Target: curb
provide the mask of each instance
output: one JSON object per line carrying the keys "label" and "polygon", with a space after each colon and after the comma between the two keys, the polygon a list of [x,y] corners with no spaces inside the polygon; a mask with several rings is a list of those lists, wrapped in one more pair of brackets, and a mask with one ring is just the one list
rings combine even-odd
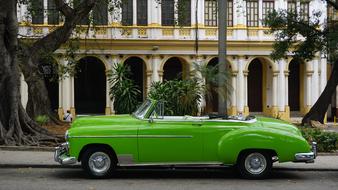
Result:
{"label": "curb", "polygon": [[53,147],[45,147],[29,146],[0,146],[0,150],[13,151],[37,151],[48,152],[52,152],[56,149]]}
{"label": "curb", "polygon": [[327,171],[331,172],[338,171],[338,168],[283,168],[275,167],[277,168],[273,168],[272,170],[283,171],[318,171],[322,172]]}
{"label": "curb", "polygon": [[81,166],[79,165],[51,165],[35,164],[0,164],[0,168],[9,168],[7,169],[14,168],[51,168],[49,169],[56,168],[81,168]]}

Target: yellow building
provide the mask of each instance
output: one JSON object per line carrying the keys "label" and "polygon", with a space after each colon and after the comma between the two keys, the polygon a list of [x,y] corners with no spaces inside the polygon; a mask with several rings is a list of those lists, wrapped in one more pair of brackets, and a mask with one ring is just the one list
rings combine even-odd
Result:
{"label": "yellow building", "polygon": [[[192,73],[194,62],[198,64],[216,64],[218,50],[217,41],[217,0],[187,0],[185,4],[185,19],[179,20],[181,27],[175,26],[178,16],[176,9],[177,0],[163,0],[160,4],[153,0],[129,0],[115,12],[109,12],[106,4],[101,4],[92,11],[91,16],[96,26],[95,30],[90,30],[81,34],[81,43],[76,58],[80,62],[79,66],[81,71],[77,77],[66,78],[58,83],[48,83],[53,109],[58,109],[61,116],[69,108],[73,113],[80,114],[96,113],[101,114],[109,114],[114,113],[113,102],[109,99],[106,71],[111,69],[114,63],[123,63],[132,66],[133,78],[142,89],[143,99],[146,98],[151,82],[157,81],[170,80],[179,73],[183,73],[182,79],[189,77]],[[326,15],[326,5],[320,0],[305,1],[295,0],[229,0],[228,6],[227,57],[232,74],[232,82],[233,89],[228,106],[230,114],[242,113],[246,115],[250,113],[263,114],[288,120],[292,116],[300,116],[305,114],[315,102],[326,85],[327,77],[327,62],[325,56],[318,55],[314,60],[308,62],[293,59],[289,56],[275,62],[269,57],[274,39],[272,35],[265,33],[269,30],[262,21],[270,10],[290,9],[299,12],[303,18],[310,19],[313,12],[320,9],[323,13],[322,18],[323,23]],[[55,29],[62,21],[54,7],[51,0],[39,0],[41,9],[46,9],[26,20],[25,14],[27,8],[23,6],[18,7],[18,14],[21,18],[20,34],[27,36],[42,36]],[[69,64],[64,55],[66,50],[61,48],[55,52],[55,59],[57,63],[65,65]],[[201,110],[212,111],[218,110],[213,103],[204,101],[201,105]],[[26,86],[22,84],[23,102],[27,102]],[[195,51],[196,34],[198,38],[198,52]],[[89,24],[85,19],[81,24]]]}

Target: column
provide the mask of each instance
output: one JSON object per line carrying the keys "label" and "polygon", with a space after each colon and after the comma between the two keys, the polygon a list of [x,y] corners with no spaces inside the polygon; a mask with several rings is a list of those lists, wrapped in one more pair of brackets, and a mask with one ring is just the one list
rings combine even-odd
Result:
{"label": "column", "polygon": [[74,100],[75,102],[74,84],[74,77],[72,76],[70,76],[70,81],[69,79],[70,85],[69,83],[70,87],[70,109],[71,113],[73,116],[74,119],[76,116],[75,104]]}
{"label": "column", "polygon": [[320,92],[319,85],[319,62],[318,58],[316,58],[312,61],[313,67],[312,84],[312,96],[311,105],[315,105],[314,104],[317,100],[319,96],[319,90]]}
{"label": "column", "polygon": [[233,3],[234,11],[233,9],[234,18],[233,20],[234,28],[236,28],[234,32],[234,38],[238,40],[246,40],[247,35],[246,24],[246,0],[234,0]]}
{"label": "column", "polygon": [[285,76],[285,96],[284,94],[285,98],[285,111],[288,118],[289,120],[291,116],[290,112],[290,108],[288,102],[289,104],[289,88],[288,83],[289,71],[286,71],[284,72]]}
{"label": "column", "polygon": [[43,21],[44,19],[43,23],[46,24],[48,23],[48,11],[44,11],[47,10],[48,10],[48,0],[43,0],[43,9],[44,7],[43,14],[44,18]]}
{"label": "column", "polygon": [[263,0],[258,0],[258,5],[259,9],[258,14],[259,18],[259,24],[258,22],[259,27],[262,27],[262,22],[260,20],[262,20],[263,16]]}
{"label": "column", "polygon": [[278,103],[277,99],[278,101],[277,95],[278,97],[278,75],[279,73],[275,71],[273,72],[272,85],[272,89],[273,87],[272,92],[272,116],[274,117],[278,116]]}
{"label": "column", "polygon": [[285,110],[285,77],[284,72],[285,64],[285,60],[283,59],[279,60],[278,61],[279,70],[278,75],[278,94],[281,95],[278,99],[278,108],[280,112],[284,112]]}
{"label": "column", "polygon": [[158,67],[160,66],[160,56],[158,55],[153,55],[152,58],[152,82],[156,82],[160,81],[159,71]]}
{"label": "column", "polygon": [[151,70],[147,70],[146,73],[146,84],[145,95],[147,96],[150,90],[152,81],[152,77],[153,71]]}
{"label": "column", "polygon": [[106,73],[105,71],[106,75],[106,104],[105,113],[106,115],[110,115],[112,114],[111,103],[110,92],[109,94],[110,90],[110,86],[109,82],[108,73],[111,72],[112,64],[112,60],[111,56],[108,60],[107,68],[106,69]]}
{"label": "column", "polygon": [[312,97],[311,95],[312,91],[312,87],[311,80],[314,70],[313,72],[313,67],[312,62],[307,62],[306,65],[306,106],[305,111],[306,113],[311,109],[312,105]]}
{"label": "column", "polygon": [[326,87],[327,79],[327,59],[325,58],[321,58],[320,65],[320,86],[319,90],[320,89],[319,93],[321,94],[325,88]]}
{"label": "column", "polygon": [[232,83],[231,100],[231,106],[229,111],[228,112],[229,115],[236,115],[237,113],[237,98],[236,94],[237,90],[237,79],[238,71],[232,71],[232,77],[231,79]]}
{"label": "column", "polygon": [[137,24],[137,0],[133,0],[133,26],[136,26]]}
{"label": "column", "polygon": [[237,84],[238,88],[236,89],[237,103],[237,112],[243,114],[244,114],[244,108],[246,104],[245,103],[245,86],[244,69],[244,57],[242,56],[240,57],[238,57],[237,62],[238,67],[237,80]]}
{"label": "column", "polygon": [[[60,120],[63,120],[64,113],[63,104],[63,93],[64,95],[63,91],[64,87],[63,89],[63,79],[62,76],[59,80],[59,92],[58,107],[58,115]],[[62,63],[60,59],[60,64],[64,64],[63,61]]]}

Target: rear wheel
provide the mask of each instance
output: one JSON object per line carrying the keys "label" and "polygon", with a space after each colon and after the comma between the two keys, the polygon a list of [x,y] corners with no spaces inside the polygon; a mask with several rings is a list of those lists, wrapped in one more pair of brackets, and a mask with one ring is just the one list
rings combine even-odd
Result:
{"label": "rear wheel", "polygon": [[116,167],[116,161],[113,156],[111,151],[105,148],[89,148],[84,152],[82,157],[81,162],[82,167],[90,177],[95,178],[105,178],[111,176],[114,171]]}
{"label": "rear wheel", "polygon": [[272,158],[267,152],[261,151],[247,151],[249,152],[245,152],[240,155],[237,164],[238,170],[241,176],[245,178],[252,179],[259,179],[266,178],[269,174],[271,172],[272,166]]}

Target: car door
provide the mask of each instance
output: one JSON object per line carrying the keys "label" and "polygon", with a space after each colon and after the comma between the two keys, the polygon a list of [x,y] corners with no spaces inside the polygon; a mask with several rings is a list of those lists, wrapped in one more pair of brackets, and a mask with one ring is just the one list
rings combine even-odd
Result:
{"label": "car door", "polygon": [[173,120],[169,121],[161,119],[154,119],[146,125],[139,128],[138,135],[138,139],[139,161],[146,163],[189,163],[200,162],[202,158],[203,144],[203,137],[201,125],[201,121],[177,121]]}

